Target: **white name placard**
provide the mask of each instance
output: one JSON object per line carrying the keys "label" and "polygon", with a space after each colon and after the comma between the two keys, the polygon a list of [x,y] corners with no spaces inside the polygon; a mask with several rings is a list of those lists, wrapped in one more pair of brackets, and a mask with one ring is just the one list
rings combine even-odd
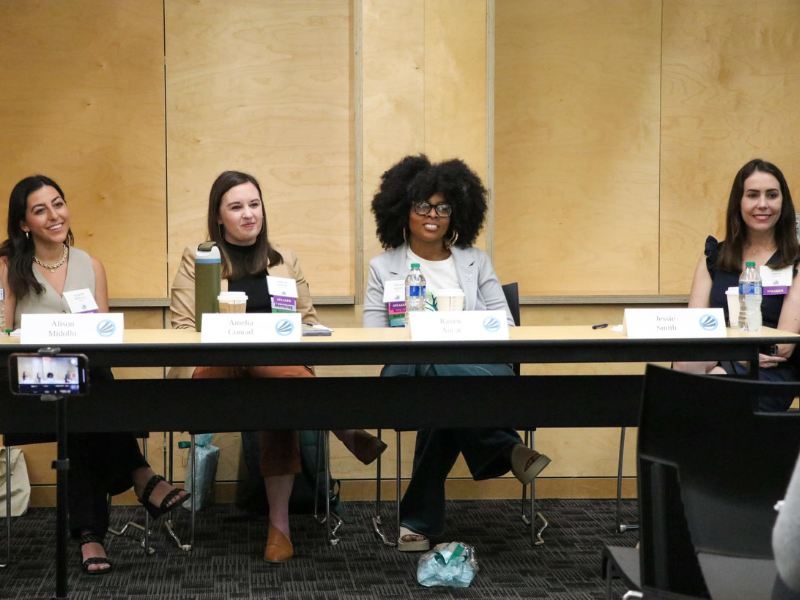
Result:
{"label": "white name placard", "polygon": [[201,343],[271,343],[300,342],[302,338],[301,314],[297,313],[260,314],[256,313],[237,313],[215,314],[203,313],[202,320]]}
{"label": "white name placard", "polygon": [[697,309],[684,308],[686,309],[624,309],[624,330],[628,338],[690,338],[713,337],[727,337],[723,308],[711,308]]}
{"label": "white name placard", "polygon": [[124,314],[96,313],[85,313],[83,314],[23,314],[21,324],[21,344],[101,344],[122,343],[124,338]]}
{"label": "white name placard", "polygon": [[456,341],[479,340],[509,340],[508,324],[505,311],[490,311],[444,312],[427,311],[413,312],[409,315],[410,321],[411,337],[412,341],[440,341],[451,340]]}

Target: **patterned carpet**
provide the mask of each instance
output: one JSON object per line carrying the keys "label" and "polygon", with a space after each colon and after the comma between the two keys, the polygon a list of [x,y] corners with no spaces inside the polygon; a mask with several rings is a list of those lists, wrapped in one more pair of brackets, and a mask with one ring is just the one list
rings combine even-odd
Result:
{"label": "patterned carpet", "polygon": [[[369,526],[373,503],[346,503],[355,523],[343,525],[340,544],[334,548],[325,543],[324,530],[311,516],[292,516],[296,558],[283,565],[269,565],[262,560],[267,528],[266,517],[251,518],[233,505],[214,506],[198,514],[195,550],[187,554],[171,544],[159,522],[151,543],[158,553],[147,558],[134,539],[108,537],[106,547],[115,564],[113,574],[91,578],[80,573],[77,547],[72,543],[69,550],[69,597],[76,600],[146,599],[209,600],[229,599],[348,600],[419,598],[484,600],[542,598],[585,600],[604,598],[604,583],[600,575],[600,554],[603,543],[635,546],[637,533],[613,534],[615,502],[606,500],[543,500],[536,504],[550,520],[545,546],[531,548],[527,530],[519,519],[519,501],[448,501],[448,530],[445,541],[456,540],[474,544],[480,569],[469,589],[425,588],[416,583],[417,554],[401,553],[377,543]],[[31,509],[26,516],[13,521],[11,565],[0,571],[0,599],[52,598],[55,591],[54,509]],[[142,517],[142,511],[132,506],[112,510],[112,524]],[[627,523],[636,522],[636,501],[624,501],[623,510]],[[188,537],[188,514],[182,509],[175,526]],[[5,552],[5,523],[1,520],[2,529],[0,553]],[[393,523],[387,507],[383,520]]]}

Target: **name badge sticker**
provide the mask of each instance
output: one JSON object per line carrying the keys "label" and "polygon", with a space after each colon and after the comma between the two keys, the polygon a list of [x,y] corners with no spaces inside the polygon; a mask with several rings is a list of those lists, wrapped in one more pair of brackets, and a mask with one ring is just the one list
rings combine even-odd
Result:
{"label": "name badge sticker", "polygon": [[624,314],[623,330],[628,338],[635,339],[660,338],[696,338],[707,337],[722,338],[727,337],[727,330],[725,324],[724,312],[722,308],[685,308],[683,309],[625,309]]}
{"label": "name badge sticker", "polygon": [[252,313],[233,313],[219,314],[203,313],[202,320],[201,343],[273,343],[300,342],[302,338],[302,328],[301,317],[299,313],[266,314]]}
{"label": "name badge sticker", "polygon": [[404,280],[394,280],[385,282],[384,286],[383,303],[397,302],[405,302],[405,284]]}
{"label": "name badge sticker", "polygon": [[760,267],[760,273],[762,280],[762,291],[764,295],[784,295],[788,293],[788,289],[792,284],[794,266],[790,265],[779,269],[774,269],[768,266],[764,266]]}
{"label": "name badge sticker", "polygon": [[124,342],[124,315],[116,313],[86,313],[82,314],[22,314],[20,342],[26,344],[120,344]]}
{"label": "name badge sticker", "polygon": [[96,312],[98,311],[98,306],[90,290],[88,289],[79,289],[81,290],[70,291],[66,291],[62,294],[70,309],[70,312],[74,314]]}
{"label": "name badge sticker", "polygon": [[273,313],[292,313],[296,312],[296,299],[291,297],[279,296],[272,296],[271,301],[271,308]]}
{"label": "name badge sticker", "polygon": [[291,298],[298,298],[296,279],[268,276],[266,278],[269,293],[274,296],[279,296]]}
{"label": "name badge sticker", "polygon": [[509,333],[505,310],[489,311],[445,312],[423,311],[410,313],[409,317],[412,341],[451,341],[490,340],[509,340]]}

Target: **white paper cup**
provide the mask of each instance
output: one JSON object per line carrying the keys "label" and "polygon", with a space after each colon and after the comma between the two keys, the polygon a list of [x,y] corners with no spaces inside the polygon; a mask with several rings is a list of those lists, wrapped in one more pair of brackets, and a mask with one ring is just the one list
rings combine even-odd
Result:
{"label": "white paper cup", "polygon": [[218,297],[219,307],[219,313],[245,313],[248,296],[243,292],[230,291],[228,292],[221,292]]}
{"label": "white paper cup", "polygon": [[726,294],[728,306],[728,311],[731,328],[738,328],[739,316],[739,291],[738,287],[730,287],[726,290]]}
{"label": "white paper cup", "polygon": [[436,296],[438,311],[444,312],[464,311],[465,295],[462,289],[444,289],[437,292]]}

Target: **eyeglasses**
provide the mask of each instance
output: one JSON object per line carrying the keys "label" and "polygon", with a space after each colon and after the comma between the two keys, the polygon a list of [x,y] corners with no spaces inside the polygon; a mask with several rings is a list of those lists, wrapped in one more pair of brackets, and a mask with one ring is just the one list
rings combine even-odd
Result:
{"label": "eyeglasses", "polygon": [[416,202],[412,205],[415,213],[420,216],[427,216],[433,206],[438,217],[449,217],[452,213],[452,206],[446,203],[432,204],[428,202]]}

